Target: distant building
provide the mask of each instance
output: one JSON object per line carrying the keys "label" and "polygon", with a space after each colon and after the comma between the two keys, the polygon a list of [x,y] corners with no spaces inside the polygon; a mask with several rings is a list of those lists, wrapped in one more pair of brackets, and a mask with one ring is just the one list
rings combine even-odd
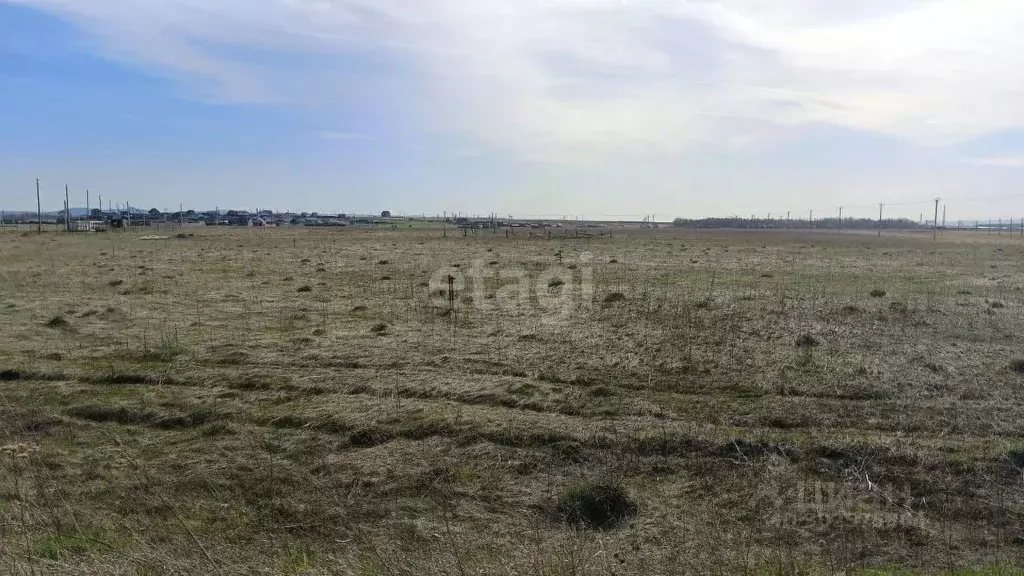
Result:
{"label": "distant building", "polygon": [[103,221],[98,221],[83,220],[79,221],[72,221],[70,224],[70,231],[75,232],[102,232],[107,230],[107,224]]}

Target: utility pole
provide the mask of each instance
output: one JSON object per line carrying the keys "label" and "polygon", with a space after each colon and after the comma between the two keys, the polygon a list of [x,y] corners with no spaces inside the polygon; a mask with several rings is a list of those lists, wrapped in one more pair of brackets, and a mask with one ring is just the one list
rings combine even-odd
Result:
{"label": "utility pole", "polygon": [[183,230],[183,203],[179,203],[179,228]]}
{"label": "utility pole", "polygon": [[813,227],[813,209],[809,211],[809,230],[814,228]]}
{"label": "utility pole", "polygon": [[[946,206],[944,203],[942,213],[942,227],[943,235],[946,227]],[[1012,230],[1012,225],[1011,228]]]}
{"label": "utility pole", "polygon": [[41,235],[41,212],[40,189],[40,182],[38,178],[36,180],[37,204],[37,233]]}
{"label": "utility pole", "polygon": [[839,206],[839,214],[838,229],[837,234],[841,234],[843,219],[842,212],[843,214],[843,206]]}
{"label": "utility pole", "polygon": [[938,221],[938,204],[941,198],[935,197],[935,209],[933,229],[933,241],[935,241],[937,237]]}
{"label": "utility pole", "polygon": [[90,219],[91,215],[91,209],[90,211],[91,206],[90,201],[90,192],[87,188],[86,195],[86,201],[87,199],[86,206],[87,209],[86,214],[86,219]]}
{"label": "utility pole", "polygon": [[71,219],[70,212],[69,191],[69,187],[70,186],[66,185],[65,192],[65,215],[66,231],[69,232],[71,231]]}
{"label": "utility pole", "polygon": [[883,213],[884,203],[880,202],[879,205],[879,214],[878,233],[878,237],[881,237],[883,217]]}

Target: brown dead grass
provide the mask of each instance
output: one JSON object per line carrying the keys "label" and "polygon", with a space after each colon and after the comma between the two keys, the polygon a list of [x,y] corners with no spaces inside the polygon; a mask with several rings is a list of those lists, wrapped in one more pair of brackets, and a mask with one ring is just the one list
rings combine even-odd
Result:
{"label": "brown dead grass", "polygon": [[[621,231],[587,240],[494,235],[443,238],[439,230],[197,230],[188,242],[135,242],[131,233],[90,236],[0,236],[0,301],[18,303],[0,315],[0,430],[5,436],[0,462],[0,567],[11,574],[671,574],[849,574],[864,570],[987,574],[1022,563],[1021,437],[1024,427],[1019,369],[1022,276],[1014,271],[1024,248],[1015,238],[949,234],[937,243],[918,237],[761,232]],[[483,310],[503,288],[489,264],[481,299],[468,287],[457,295],[455,314],[440,315],[427,280],[454,262],[507,262],[534,275],[553,264],[553,253],[580,279],[582,251],[593,254],[594,302],[553,323],[532,310]],[[75,309],[74,330],[48,328],[45,321]],[[610,522],[594,521],[586,510],[609,511]],[[579,293],[568,283],[543,295]],[[871,297],[883,285],[890,299]],[[701,258],[678,258],[682,248]]]}

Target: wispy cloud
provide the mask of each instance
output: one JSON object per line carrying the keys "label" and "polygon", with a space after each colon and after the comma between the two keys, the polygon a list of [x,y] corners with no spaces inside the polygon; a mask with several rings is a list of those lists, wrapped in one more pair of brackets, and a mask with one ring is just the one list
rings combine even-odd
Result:
{"label": "wispy cloud", "polygon": [[[1017,0],[937,1],[879,0],[841,4],[808,0],[737,1],[499,0],[237,0],[16,0],[74,21],[97,38],[108,55],[190,83],[201,97],[232,101],[305,105],[319,108],[373,106],[407,117],[418,128],[464,135],[488,146],[510,149],[525,158],[577,159],[609,152],[681,152],[703,143],[744,141],[810,125],[825,124],[928,144],[953,143],[1024,124],[1024,34],[1024,11]],[[348,133],[320,132],[328,140],[352,139]]]}
{"label": "wispy cloud", "polygon": [[327,131],[316,132],[316,137],[323,140],[332,141],[342,141],[365,140],[370,139],[367,135],[359,133],[349,132]]}
{"label": "wispy cloud", "polygon": [[1012,156],[1008,157],[973,158],[969,160],[970,163],[978,165],[1006,167],[1024,167],[1024,156]]}

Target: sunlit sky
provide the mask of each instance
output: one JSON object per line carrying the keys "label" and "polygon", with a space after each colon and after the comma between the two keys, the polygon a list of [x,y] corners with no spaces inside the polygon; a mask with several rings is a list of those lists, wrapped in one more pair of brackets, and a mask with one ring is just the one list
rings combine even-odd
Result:
{"label": "sunlit sky", "polygon": [[42,179],[44,209],[59,209],[67,183],[75,206],[85,206],[85,189],[107,201],[161,209],[264,208],[333,212],[480,213],[606,218],[732,215],[833,216],[843,204],[849,216],[877,217],[877,202],[887,202],[887,215],[913,217],[932,211],[931,198],[941,196],[951,218],[1019,217],[1024,211],[1024,4],[1018,0],[860,0],[730,0],[0,0],[0,206],[7,209],[35,209],[35,178]]}

